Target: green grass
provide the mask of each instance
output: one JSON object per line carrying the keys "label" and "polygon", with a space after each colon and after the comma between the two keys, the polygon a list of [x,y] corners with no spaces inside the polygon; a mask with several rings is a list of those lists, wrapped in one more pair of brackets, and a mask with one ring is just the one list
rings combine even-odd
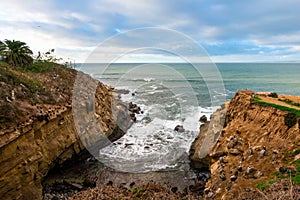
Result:
{"label": "green grass", "polygon": [[292,175],[292,179],[295,184],[299,185],[300,183],[300,172],[295,173],[297,174]]}
{"label": "green grass", "polygon": [[285,152],[284,155],[285,158],[293,156],[291,157],[293,157],[299,154],[300,153],[300,149],[297,149],[292,152]]}
{"label": "green grass", "polygon": [[[300,118],[300,110],[295,109],[293,108],[286,107],[281,105],[274,104],[262,101],[259,97],[255,96],[251,101],[253,103],[259,104],[261,105],[273,107],[283,111],[294,112],[298,118],[299,116]],[[300,107],[298,108],[300,109]]]}
{"label": "green grass", "polygon": [[289,172],[283,173],[277,172],[279,171],[274,172],[274,175],[279,179],[287,180],[288,179],[292,179],[293,183],[299,185],[300,185],[300,160],[296,160],[289,164],[295,165],[294,166],[296,169],[296,171]]}
{"label": "green grass", "polygon": [[20,86],[20,84],[21,84],[27,87],[31,93],[40,92],[42,92],[43,88],[41,83],[35,80],[27,78],[27,77],[13,73],[9,68],[4,65],[1,64],[0,71],[0,81],[8,83],[15,86]]}
{"label": "green grass", "polygon": [[67,68],[64,66],[56,63],[43,61],[39,61],[32,64],[32,66],[24,68],[18,68],[18,70],[23,71],[28,71],[36,73],[40,73],[52,71],[61,70],[63,68]]}
{"label": "green grass", "polygon": [[259,190],[263,191],[268,188],[268,187],[276,182],[277,181],[271,180],[267,182],[264,181],[260,182],[257,184],[256,183],[256,188],[261,189]]}
{"label": "green grass", "polygon": [[295,103],[292,101],[288,99],[282,99],[284,100],[280,99],[278,100],[281,101],[290,105],[295,106],[300,108],[300,103]]}
{"label": "green grass", "polygon": [[135,188],[137,187],[133,188],[132,187],[131,191],[134,195],[138,197],[142,195],[143,194],[145,190],[141,188]]}

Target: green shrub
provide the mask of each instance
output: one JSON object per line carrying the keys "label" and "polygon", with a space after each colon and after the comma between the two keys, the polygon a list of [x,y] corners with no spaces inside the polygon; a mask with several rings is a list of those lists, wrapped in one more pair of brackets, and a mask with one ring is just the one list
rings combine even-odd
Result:
{"label": "green shrub", "polygon": [[272,92],[267,96],[274,98],[278,98],[278,94],[276,92]]}
{"label": "green shrub", "polygon": [[260,182],[257,184],[256,183],[256,188],[261,189],[259,190],[263,191],[269,187],[271,185],[275,183],[275,181],[273,180],[268,181],[270,182],[264,182],[266,181]]}
{"label": "green shrub", "polygon": [[292,112],[287,113],[284,117],[284,121],[285,125],[289,128],[293,127],[297,122],[297,117],[296,113]]}

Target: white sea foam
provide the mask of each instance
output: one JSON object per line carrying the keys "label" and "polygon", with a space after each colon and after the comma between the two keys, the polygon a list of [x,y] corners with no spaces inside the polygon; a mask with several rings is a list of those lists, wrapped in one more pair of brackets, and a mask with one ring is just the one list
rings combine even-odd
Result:
{"label": "white sea foam", "polygon": [[[138,172],[155,171],[170,168],[178,167],[180,163],[186,161],[191,144],[199,133],[199,128],[200,124],[199,119],[203,114],[209,119],[211,114],[216,110],[216,107],[209,107],[205,108],[197,106],[191,104],[191,98],[185,94],[185,90],[181,88],[178,90],[176,84],[171,85],[167,85],[160,83],[156,80],[151,78],[144,78],[146,84],[136,85],[136,80],[129,82],[123,82],[123,86],[114,86],[118,89],[126,89],[130,91],[128,94],[121,94],[121,99],[126,102],[132,102],[137,104],[144,113],[136,114],[137,120],[122,138],[110,145],[100,150],[98,160],[107,165],[119,171],[130,172]],[[173,131],[177,125],[182,125],[186,131],[182,132]]]}
{"label": "white sea foam", "polygon": [[[199,117],[205,114],[209,120],[211,113],[217,108],[195,108],[191,107],[184,113],[180,115],[182,118],[172,120],[162,119],[161,110],[158,105],[152,105],[138,104],[145,113],[136,115],[137,120],[122,138],[105,148],[100,150],[98,159],[105,164],[119,171],[134,172],[139,172],[154,171],[178,166],[180,160],[182,160],[183,155],[187,155],[191,144],[199,132]],[[174,131],[174,127],[181,124],[185,128],[185,132],[178,132]],[[131,100],[136,100],[136,97],[132,97]],[[173,103],[168,106],[177,106]]]}

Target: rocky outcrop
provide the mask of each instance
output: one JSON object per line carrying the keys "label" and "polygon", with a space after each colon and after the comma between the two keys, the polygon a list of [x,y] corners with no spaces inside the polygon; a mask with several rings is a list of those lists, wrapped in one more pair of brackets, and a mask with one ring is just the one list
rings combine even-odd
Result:
{"label": "rocky outcrop", "polygon": [[[279,109],[272,105],[279,100],[271,100],[273,104],[258,104],[254,100],[258,94],[251,91],[239,91],[226,107],[226,113],[224,125],[220,126],[212,125],[221,120],[221,115],[216,114],[224,111],[217,111],[212,120],[209,124],[202,125],[200,135],[193,144],[190,154],[193,165],[198,168],[209,167],[211,173],[211,177],[206,185],[206,197],[214,199],[236,199],[246,194],[256,190],[258,184],[271,181],[275,182],[278,178],[275,174],[281,173],[280,168],[289,168],[291,174],[297,173],[297,160],[299,160],[299,155],[300,137],[298,125],[288,126],[285,122],[285,116],[290,112]],[[203,148],[206,138],[214,138],[214,143],[211,148]]]}
{"label": "rocky outcrop", "polygon": [[[1,199],[42,199],[42,189],[41,182],[51,168],[61,164],[86,148],[83,144],[77,133],[79,128],[75,126],[70,98],[67,103],[62,103],[53,105],[47,104],[28,105],[30,112],[26,121],[18,125],[1,130],[0,137],[0,189]],[[93,115],[104,134],[110,140],[116,140],[124,134],[124,128],[130,126],[130,118],[127,110],[127,106],[121,102],[111,88],[101,83],[97,82],[97,88],[95,96],[95,109]],[[117,106],[113,113],[112,109],[114,101]],[[95,145],[101,141],[95,140],[91,140]],[[26,104],[26,101],[23,102],[19,101],[18,104]],[[117,121],[123,121],[118,125]],[[90,109],[87,104],[86,109]]]}
{"label": "rocky outcrop", "polygon": [[217,141],[220,134],[222,134],[222,129],[224,124],[225,116],[225,108],[223,105],[223,107],[217,110],[212,116],[210,121],[205,123],[200,126],[200,133],[199,135],[192,144],[190,150],[189,155],[190,153],[189,157],[192,162],[191,163],[192,167],[198,169],[203,170],[208,169],[210,165],[210,161],[209,152],[212,150],[213,146]]}

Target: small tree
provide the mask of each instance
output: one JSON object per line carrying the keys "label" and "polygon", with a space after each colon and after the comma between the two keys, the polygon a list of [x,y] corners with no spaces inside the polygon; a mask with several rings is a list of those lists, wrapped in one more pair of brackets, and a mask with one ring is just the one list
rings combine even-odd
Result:
{"label": "small tree", "polygon": [[36,58],[37,61],[48,62],[58,62],[62,60],[62,58],[56,58],[55,54],[54,56],[55,49],[51,49],[46,52],[41,54],[42,53],[38,52],[38,56]]}

